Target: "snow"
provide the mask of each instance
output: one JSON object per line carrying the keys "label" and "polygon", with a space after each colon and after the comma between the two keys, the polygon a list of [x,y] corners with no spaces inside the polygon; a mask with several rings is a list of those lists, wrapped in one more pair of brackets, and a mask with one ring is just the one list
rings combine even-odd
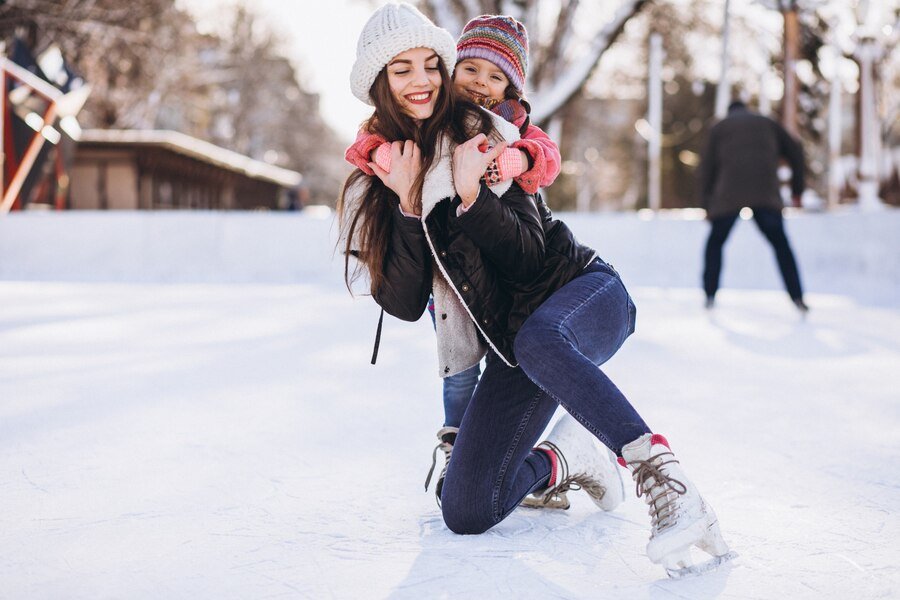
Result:
{"label": "snow", "polygon": [[897,381],[900,352],[900,257],[897,248],[900,214],[888,210],[875,214],[798,215],[787,221],[813,311],[803,321],[781,290],[771,253],[751,223],[739,223],[726,249],[725,287],[713,312],[704,311],[697,283],[705,223],[666,217],[645,221],[633,215],[563,216],[583,239],[599,248],[623,275],[639,306],[637,332],[605,368],[655,429],[667,435],[687,471],[720,516],[724,536],[740,556],[733,565],[698,578],[672,582],[644,554],[649,523],[644,504],[631,495],[618,510],[605,515],[578,493],[565,513],[522,509],[482,536],[456,536],[444,528],[432,494],[422,488],[441,415],[432,325],[386,318],[378,365],[368,365],[378,312],[370,297],[350,298],[333,255],[331,219],[314,216],[219,213],[108,213],[12,214],[0,223],[0,598],[886,598],[899,596],[900,416]]}

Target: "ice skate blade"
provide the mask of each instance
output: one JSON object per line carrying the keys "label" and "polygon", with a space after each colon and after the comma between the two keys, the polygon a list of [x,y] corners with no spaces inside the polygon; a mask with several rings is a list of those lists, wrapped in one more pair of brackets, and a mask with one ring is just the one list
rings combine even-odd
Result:
{"label": "ice skate blade", "polygon": [[539,509],[547,509],[566,510],[570,507],[570,503],[565,493],[561,494],[555,495],[549,501],[544,502],[542,498],[533,495],[529,495],[521,502],[520,506]]}
{"label": "ice skate blade", "polygon": [[666,572],[671,579],[681,579],[699,576],[717,569],[723,565],[738,557],[737,553],[732,550],[723,555],[716,556],[705,562],[695,565],[688,566],[678,569],[674,569],[666,568]]}

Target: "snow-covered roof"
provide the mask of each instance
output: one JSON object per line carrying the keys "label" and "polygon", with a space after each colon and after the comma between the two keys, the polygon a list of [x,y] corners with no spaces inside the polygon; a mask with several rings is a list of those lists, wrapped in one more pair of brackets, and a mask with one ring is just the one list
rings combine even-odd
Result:
{"label": "snow-covered roof", "polygon": [[162,147],[177,153],[240,173],[254,179],[266,180],[287,187],[296,187],[302,180],[302,175],[298,172],[275,166],[246,156],[179,132],[167,130],[119,130],[91,129],[82,131],[79,142],[84,143],[142,144]]}

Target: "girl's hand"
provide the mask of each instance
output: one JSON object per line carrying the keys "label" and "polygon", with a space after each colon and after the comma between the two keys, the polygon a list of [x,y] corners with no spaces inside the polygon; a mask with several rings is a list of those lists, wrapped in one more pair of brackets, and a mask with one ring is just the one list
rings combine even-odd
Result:
{"label": "girl's hand", "polygon": [[410,214],[421,215],[421,208],[415,206],[411,197],[411,190],[413,183],[421,168],[421,152],[417,145],[411,140],[403,142],[396,141],[391,144],[391,169],[389,173],[381,169],[375,162],[370,162],[369,166],[388,188],[395,192],[400,200],[400,206],[404,213]]}
{"label": "girl's hand", "polygon": [[456,190],[462,201],[464,206],[468,208],[476,199],[479,191],[481,178],[490,163],[500,155],[506,148],[508,144],[503,142],[483,153],[478,148],[487,142],[487,137],[483,134],[479,134],[455,148],[452,162],[454,183]]}

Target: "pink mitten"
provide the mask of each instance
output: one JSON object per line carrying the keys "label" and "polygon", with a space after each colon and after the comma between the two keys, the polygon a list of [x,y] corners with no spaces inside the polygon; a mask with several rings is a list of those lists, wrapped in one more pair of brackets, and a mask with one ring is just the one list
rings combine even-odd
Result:
{"label": "pink mitten", "polygon": [[484,179],[488,185],[494,185],[502,181],[513,179],[527,170],[527,165],[523,159],[521,150],[514,148],[507,148],[501,153],[499,157],[492,161],[485,172]]}
{"label": "pink mitten", "polygon": [[384,142],[376,149],[375,154],[374,161],[380,168],[386,172],[390,172],[392,159],[391,158],[391,142]]}

